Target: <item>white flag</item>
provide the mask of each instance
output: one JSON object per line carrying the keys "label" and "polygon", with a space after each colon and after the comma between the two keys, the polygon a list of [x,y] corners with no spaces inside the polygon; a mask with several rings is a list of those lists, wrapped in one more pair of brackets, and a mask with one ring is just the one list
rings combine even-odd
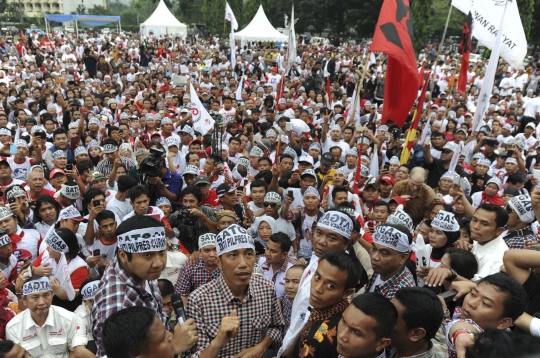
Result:
{"label": "white flag", "polygon": [[296,42],[295,35],[295,30],[294,26],[295,22],[294,13],[294,5],[293,3],[292,8],[290,23],[289,36],[288,44],[287,67],[287,71],[291,69],[292,65],[295,61],[297,56]]}
{"label": "white flag", "polygon": [[208,112],[203,106],[191,82],[190,83],[190,93],[192,104],[192,109],[193,129],[204,135],[209,132],[210,129],[213,129],[214,125],[214,119],[210,116]]}
{"label": "white flag", "polygon": [[234,14],[228,2],[226,2],[225,17],[226,20],[231,22],[231,25],[234,30],[238,30],[238,24]]}
{"label": "white flag", "polygon": [[[236,47],[235,40],[234,31],[231,31],[230,36],[230,43],[231,59],[230,57],[231,66],[234,68],[236,64]],[[236,72],[234,72],[234,73],[236,77]]]}
{"label": "white flag", "polygon": [[[500,52],[500,56],[517,70],[521,66],[527,53],[527,43],[517,4],[515,0],[474,0],[474,4],[471,0],[452,0],[452,5],[467,15],[470,10],[473,18],[473,29],[472,34],[481,44],[493,50],[496,44],[502,42]],[[502,27],[502,37],[498,40],[499,31]],[[505,21],[501,21],[506,8]]]}
{"label": "white flag", "polygon": [[[505,47],[501,41],[504,36],[502,32],[499,32],[495,41],[495,45],[491,53],[481,90],[478,97],[474,119],[473,118],[472,131],[474,132],[479,130],[479,126],[483,119],[487,110],[492,93],[495,74],[498,67],[499,55],[502,55],[502,47]],[[503,11],[503,15],[500,22],[501,26],[505,21],[505,11]]]}
{"label": "white flag", "polygon": [[236,91],[235,96],[238,101],[241,101],[242,99],[241,95],[244,87],[243,82],[244,78],[242,77],[240,82],[239,83]]}

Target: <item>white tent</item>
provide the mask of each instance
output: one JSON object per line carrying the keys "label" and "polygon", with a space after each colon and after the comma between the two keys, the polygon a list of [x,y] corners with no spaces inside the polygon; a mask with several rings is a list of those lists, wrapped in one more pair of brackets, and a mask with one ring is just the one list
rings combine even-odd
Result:
{"label": "white tent", "polygon": [[187,35],[187,26],[179,21],[170,11],[165,4],[163,0],[161,0],[153,13],[144,23],[140,24],[140,30],[141,34],[148,36],[151,31],[156,36],[166,34],[178,36],[183,39],[185,39]]}
{"label": "white tent", "polygon": [[261,4],[256,14],[250,23],[242,30],[234,34],[236,40],[249,41],[280,41],[287,42],[289,37],[285,35],[276,30],[271,24],[267,18],[264,12],[262,5]]}

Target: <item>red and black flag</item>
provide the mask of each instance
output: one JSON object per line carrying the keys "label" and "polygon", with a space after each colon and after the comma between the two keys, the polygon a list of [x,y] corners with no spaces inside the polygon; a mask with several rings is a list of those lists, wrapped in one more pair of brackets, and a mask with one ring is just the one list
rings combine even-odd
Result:
{"label": "red and black flag", "polygon": [[470,54],[472,46],[472,14],[473,13],[469,12],[463,27],[461,40],[460,45],[460,52],[462,56],[461,67],[459,76],[458,89],[458,93],[463,94],[466,88],[469,63]]}
{"label": "red and black flag", "polygon": [[388,56],[384,100],[384,107],[382,115],[382,122],[386,123],[390,119],[400,128],[405,122],[409,112],[418,95],[418,91],[420,84],[415,54],[413,46],[413,31],[409,4],[409,0],[384,0],[370,48],[370,52],[385,52]]}

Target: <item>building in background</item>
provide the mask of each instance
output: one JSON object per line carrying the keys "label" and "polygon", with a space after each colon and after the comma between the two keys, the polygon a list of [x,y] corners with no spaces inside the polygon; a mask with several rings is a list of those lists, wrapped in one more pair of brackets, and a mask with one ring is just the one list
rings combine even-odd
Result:
{"label": "building in background", "polygon": [[101,6],[106,7],[106,0],[8,0],[9,5],[10,4],[18,3],[23,10],[25,16],[32,17],[42,16],[42,15],[47,13],[70,14],[74,12],[77,12],[80,7],[87,9],[97,6]]}

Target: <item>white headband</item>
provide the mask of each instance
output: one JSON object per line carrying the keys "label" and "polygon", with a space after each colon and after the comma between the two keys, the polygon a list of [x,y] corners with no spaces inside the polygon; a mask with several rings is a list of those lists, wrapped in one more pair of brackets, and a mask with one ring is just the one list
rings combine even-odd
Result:
{"label": "white headband", "polygon": [[406,234],[395,228],[388,226],[384,225],[376,226],[375,232],[373,235],[373,242],[379,245],[389,248],[393,249],[399,252],[409,252],[411,248],[408,237]]}
{"label": "white headband", "polygon": [[117,151],[118,147],[113,144],[105,144],[103,147],[104,154],[105,153],[113,153]]}
{"label": "white headband", "polygon": [[128,253],[133,253],[156,252],[166,250],[166,244],[165,229],[162,227],[149,227],[151,228],[133,230],[118,236],[118,247]]}
{"label": "white headband", "polygon": [[521,221],[525,223],[532,223],[536,219],[531,203],[531,197],[525,194],[524,195],[520,195],[516,197],[511,198],[508,203],[514,210],[517,214]]}
{"label": "white headband", "polygon": [[320,194],[318,190],[313,187],[309,186],[304,193],[304,198],[307,195],[312,194],[316,196],[320,199]]}
{"label": "white headband", "polygon": [[203,249],[202,248],[207,246],[216,245],[216,235],[212,233],[207,233],[200,236],[199,235],[198,244],[199,249]]}
{"label": "white headband", "polygon": [[459,224],[456,219],[453,213],[446,211],[440,210],[436,215],[432,222],[431,226],[437,229],[447,232],[458,232],[460,228]]}
{"label": "white headband", "polygon": [[73,200],[77,200],[80,196],[80,190],[78,186],[76,185],[68,185],[65,183],[61,185],[61,187],[60,192],[66,197]]}
{"label": "white headband", "polygon": [[26,192],[21,187],[17,186],[12,186],[10,189],[9,187],[7,191],[6,189],[6,195],[7,199],[14,198],[22,196],[26,196]]}
{"label": "white headband", "polygon": [[239,225],[234,224],[219,233],[216,237],[216,246],[218,257],[225,253],[236,250],[246,248],[251,249],[255,249],[253,236],[251,236],[245,228],[239,226]]}
{"label": "white headband", "polygon": [[5,245],[11,244],[11,241],[8,235],[7,234],[1,237],[0,238],[0,247],[7,246]]}
{"label": "white headband", "polygon": [[280,194],[276,192],[270,191],[271,192],[267,192],[264,198],[264,201],[276,202],[281,204],[282,198]]}
{"label": "white headband", "polygon": [[22,290],[23,292],[23,296],[27,296],[31,294],[48,291],[52,291],[51,285],[48,277],[42,277],[38,279],[26,282],[23,286]]}
{"label": "white headband", "polygon": [[60,253],[68,253],[69,249],[67,245],[63,239],[53,230],[49,234],[46,238],[45,241],[48,246],[53,250]]}
{"label": "white headband", "polygon": [[411,218],[408,214],[403,211],[403,205],[398,205],[398,206],[395,212],[387,218],[386,223],[393,224],[397,224],[402,225],[408,228],[410,232],[412,232],[414,227],[413,222]]}
{"label": "white headband", "polygon": [[94,298],[97,292],[100,282],[100,280],[95,280],[88,283],[81,288],[80,292],[84,300],[88,300]]}
{"label": "white headband", "polygon": [[322,216],[317,223],[317,227],[328,229],[342,235],[347,239],[349,239],[353,228],[353,223],[351,217],[344,213],[336,211],[329,211]]}

